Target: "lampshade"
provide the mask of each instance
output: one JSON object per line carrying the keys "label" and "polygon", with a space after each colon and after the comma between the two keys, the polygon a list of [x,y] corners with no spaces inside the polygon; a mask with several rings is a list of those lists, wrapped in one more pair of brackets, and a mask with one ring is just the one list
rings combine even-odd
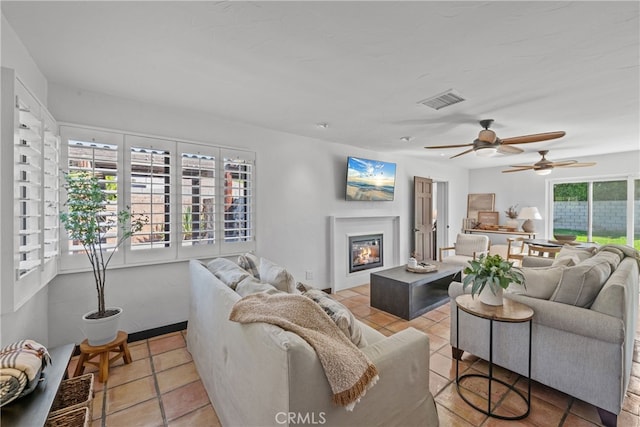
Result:
{"label": "lampshade", "polygon": [[518,215],[518,219],[533,219],[540,220],[543,218],[542,217],[537,208],[538,207],[523,207],[520,211]]}

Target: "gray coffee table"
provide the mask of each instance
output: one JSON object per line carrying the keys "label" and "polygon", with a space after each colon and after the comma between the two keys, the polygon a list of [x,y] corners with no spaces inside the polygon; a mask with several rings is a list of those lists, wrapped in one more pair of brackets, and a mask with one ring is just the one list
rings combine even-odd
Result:
{"label": "gray coffee table", "polygon": [[371,306],[405,319],[410,320],[447,302],[448,298],[448,288],[455,275],[461,271],[461,267],[433,261],[429,263],[439,266],[437,271],[428,273],[414,273],[407,270],[405,265],[371,273],[370,282],[370,302]]}

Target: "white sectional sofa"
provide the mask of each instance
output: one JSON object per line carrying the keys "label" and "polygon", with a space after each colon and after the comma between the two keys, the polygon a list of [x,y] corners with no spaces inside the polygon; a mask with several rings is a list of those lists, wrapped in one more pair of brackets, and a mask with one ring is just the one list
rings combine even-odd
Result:
{"label": "white sectional sofa", "polygon": [[[534,380],[596,406],[605,425],[615,426],[630,379],[639,302],[639,253],[629,247],[601,247],[593,256],[584,256],[569,248],[563,248],[555,261],[548,258],[524,257],[522,270],[525,275],[526,290],[517,289],[513,292],[505,292],[505,297],[526,304],[534,310],[532,337],[532,358],[531,375]],[[451,298],[451,343],[454,357],[461,357],[464,351],[488,360],[489,321],[471,316],[460,309],[460,342],[456,350],[456,311],[455,298],[463,293],[462,283],[452,282],[448,290]],[[528,323],[514,324],[494,322],[494,363],[522,375],[527,375]],[[567,257],[574,260],[566,265]]]}
{"label": "white sectional sofa", "polygon": [[[188,347],[204,385],[223,426],[267,426],[310,425],[347,426],[438,426],[438,418],[434,401],[429,389],[429,340],[427,335],[412,328],[407,329],[388,337],[359,322],[364,337],[368,344],[361,349],[377,367],[380,379],[366,394],[351,412],[333,403],[331,390],[316,353],[309,344],[298,336],[273,325],[263,323],[241,324],[228,320],[231,309],[241,296],[221,280],[201,262],[190,261],[191,290],[187,340]],[[220,276],[226,278],[234,275],[227,271]]]}

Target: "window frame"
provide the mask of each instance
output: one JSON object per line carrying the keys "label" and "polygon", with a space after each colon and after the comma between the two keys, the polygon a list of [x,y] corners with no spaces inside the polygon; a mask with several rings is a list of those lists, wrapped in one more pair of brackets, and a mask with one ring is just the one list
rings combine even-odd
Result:
{"label": "window frame", "polygon": [[547,208],[546,216],[549,220],[547,226],[547,236],[553,233],[555,223],[554,212],[554,186],[558,184],[583,183],[587,184],[588,197],[587,204],[588,202],[587,234],[589,241],[593,235],[593,184],[598,182],[627,181],[626,220],[626,244],[634,247],[635,220],[634,216],[635,212],[634,189],[635,181],[640,179],[640,174],[625,174],[623,175],[615,175],[593,176],[570,178],[555,178],[546,180]]}

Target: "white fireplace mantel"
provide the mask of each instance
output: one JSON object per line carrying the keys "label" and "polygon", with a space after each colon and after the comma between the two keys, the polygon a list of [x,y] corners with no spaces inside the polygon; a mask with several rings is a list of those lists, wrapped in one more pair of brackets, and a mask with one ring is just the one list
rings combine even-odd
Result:
{"label": "white fireplace mantel", "polygon": [[[400,216],[329,216],[329,248],[331,252],[330,257],[331,264],[330,268],[331,288],[333,292],[369,283],[370,273],[399,265],[400,245]],[[349,273],[349,259],[348,238],[354,235],[375,234],[379,233],[384,235],[383,243],[384,263],[382,267]]]}

